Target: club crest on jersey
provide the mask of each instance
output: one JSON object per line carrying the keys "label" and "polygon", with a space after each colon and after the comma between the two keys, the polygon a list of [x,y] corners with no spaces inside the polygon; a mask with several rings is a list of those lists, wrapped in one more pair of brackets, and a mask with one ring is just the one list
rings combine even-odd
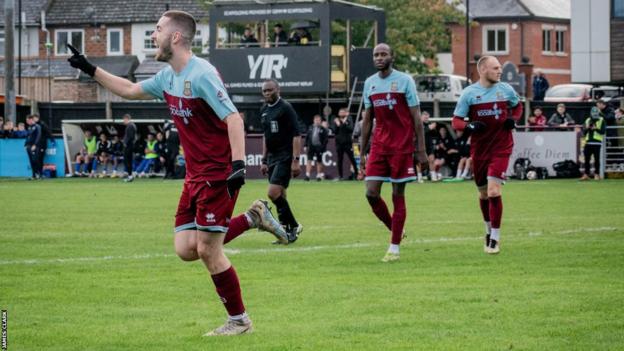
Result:
{"label": "club crest on jersey", "polygon": [[374,108],[375,107],[381,107],[386,106],[391,110],[393,110],[394,106],[398,103],[396,99],[392,98],[392,95],[388,93],[385,99],[377,99],[373,101]]}
{"label": "club crest on jersey", "polygon": [[184,81],[184,89],[183,94],[186,96],[191,96],[192,94],[191,85],[191,81]]}
{"label": "club crest on jersey", "polygon": [[219,90],[217,93],[217,97],[220,102],[222,102],[226,100],[227,98],[227,96],[223,93],[224,92]]}
{"label": "club crest on jersey", "polygon": [[496,93],[496,98],[498,101],[502,101],[505,100],[504,95],[500,90],[497,90]]}
{"label": "club crest on jersey", "polygon": [[398,83],[396,82],[392,82],[391,85],[390,89],[393,93],[394,92],[398,91]]}
{"label": "club crest on jersey", "polygon": [[189,118],[193,116],[192,110],[189,108],[184,108],[182,103],[182,99],[179,99],[179,101],[178,106],[172,105],[170,103],[169,107],[171,116],[176,116],[182,118],[185,124],[189,123],[188,117]]}

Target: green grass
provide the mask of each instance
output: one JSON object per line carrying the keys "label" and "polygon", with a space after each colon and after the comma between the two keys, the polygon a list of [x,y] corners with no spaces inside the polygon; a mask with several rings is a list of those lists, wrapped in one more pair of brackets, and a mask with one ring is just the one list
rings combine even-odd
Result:
{"label": "green grass", "polygon": [[[288,247],[272,247],[270,234],[251,231],[228,245],[229,255],[240,276],[246,306],[254,322],[255,334],[231,338],[201,338],[202,334],[225,321],[225,313],[207,273],[199,262],[185,263],[175,257],[172,244],[173,217],[182,185],[181,181],[140,180],[130,185],[111,180],[76,179],[35,182],[0,180],[0,201],[3,219],[0,228],[0,307],[8,310],[8,350],[504,350],[623,350],[624,338],[624,181],[581,182],[573,181],[511,182],[504,187],[504,213],[501,254],[493,257],[482,253],[482,226],[473,183],[408,185],[406,233],[400,262],[389,264],[380,263],[390,236],[372,214],[365,199],[363,182],[294,182],[288,192],[291,205],[305,229],[298,243]],[[254,198],[263,197],[267,187],[264,181],[250,181],[244,187],[235,212],[240,213]],[[389,185],[384,186],[384,196],[389,199]]]}

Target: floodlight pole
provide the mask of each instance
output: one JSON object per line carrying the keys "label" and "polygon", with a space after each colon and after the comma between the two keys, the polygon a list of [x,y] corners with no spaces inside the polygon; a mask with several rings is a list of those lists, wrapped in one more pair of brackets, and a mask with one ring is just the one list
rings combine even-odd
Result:
{"label": "floodlight pole", "polygon": [[469,67],[470,59],[470,17],[469,12],[470,0],[466,0],[466,6],[465,27],[466,37],[465,41],[466,47],[466,78],[470,80],[470,65]]}

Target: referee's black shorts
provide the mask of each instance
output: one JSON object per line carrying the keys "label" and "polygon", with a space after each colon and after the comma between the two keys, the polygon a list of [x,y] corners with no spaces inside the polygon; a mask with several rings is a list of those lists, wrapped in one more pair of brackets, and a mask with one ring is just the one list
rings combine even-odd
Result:
{"label": "referee's black shorts", "polygon": [[283,186],[284,188],[288,188],[291,177],[291,170],[292,158],[287,158],[279,161],[269,162],[268,177],[270,185],[271,184]]}

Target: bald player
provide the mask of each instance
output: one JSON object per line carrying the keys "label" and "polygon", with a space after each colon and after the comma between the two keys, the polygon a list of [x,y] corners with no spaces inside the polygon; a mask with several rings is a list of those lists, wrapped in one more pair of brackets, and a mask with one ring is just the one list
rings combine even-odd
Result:
{"label": "bald player", "polygon": [[500,250],[500,232],[503,207],[501,192],[501,187],[506,179],[505,175],[514,144],[512,131],[515,127],[515,122],[519,120],[522,115],[523,108],[515,91],[509,84],[500,82],[502,71],[500,62],[494,56],[484,56],[476,63],[480,79],[464,90],[456,106],[452,123],[454,129],[461,130],[471,135],[471,144],[470,153],[473,161],[474,179],[479,192],[479,202],[486,229],[484,251],[489,254],[498,254]]}
{"label": "bald player", "polygon": [[[374,214],[391,232],[390,245],[381,262],[395,261],[399,259],[399,249],[403,234],[406,217],[405,191],[406,183],[417,179],[414,167],[414,153],[416,153],[417,161],[424,166],[427,162],[423,124],[420,118],[419,102],[414,80],[408,75],[393,68],[394,54],[390,46],[382,43],[377,45],[373,51],[373,60],[377,73],[367,78],[364,87],[364,100],[365,108],[363,119],[360,150],[366,150],[370,139],[373,115],[376,122],[369,156],[360,163],[365,174],[366,188],[366,196]],[[384,200],[380,195],[383,182],[392,182],[393,215],[391,215]]]}

